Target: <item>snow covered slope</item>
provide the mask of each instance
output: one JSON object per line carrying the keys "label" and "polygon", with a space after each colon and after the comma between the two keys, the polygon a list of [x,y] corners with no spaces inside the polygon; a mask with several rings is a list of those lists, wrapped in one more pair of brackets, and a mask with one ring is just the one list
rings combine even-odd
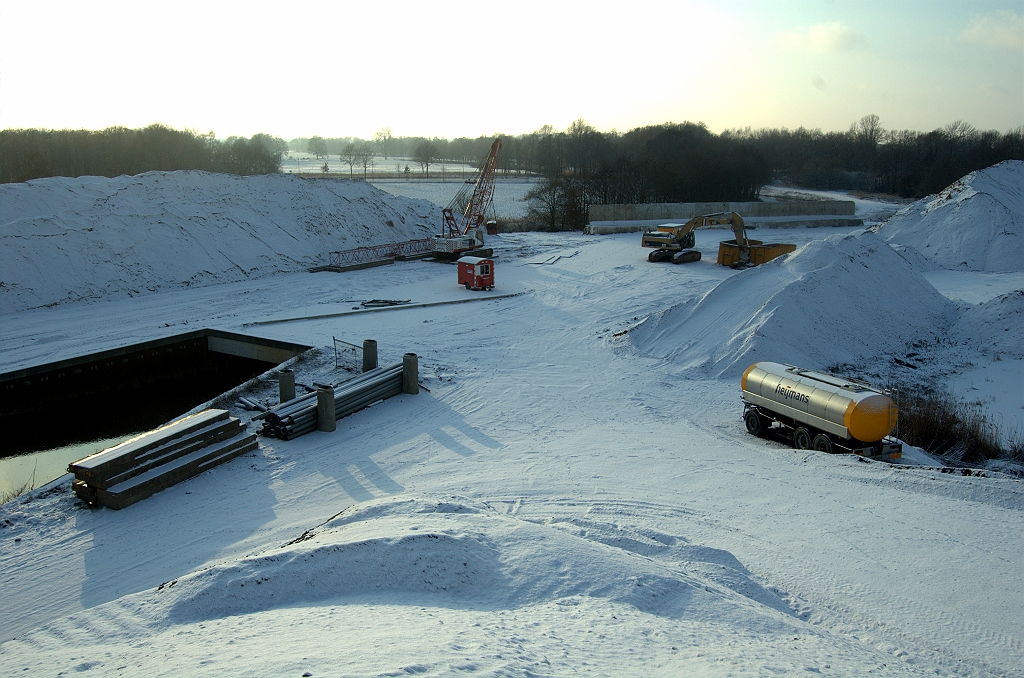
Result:
{"label": "snow covered slope", "polygon": [[1001,295],[987,302],[970,307],[963,312],[951,330],[950,335],[958,343],[972,346],[986,356],[1005,356],[1019,359],[1024,358],[1024,289]]}
{"label": "snow covered slope", "polygon": [[[259,450],[120,511],[84,507],[64,480],[0,507],[0,675],[42,674],[109,675],[570,675],[1021,675],[1024,539],[1022,482],[1000,475],[963,476],[802,451],[745,433],[737,378],[695,379],[701,372],[643,354],[630,344],[689,296],[697,310],[675,327],[706,372],[730,372],[737,361],[793,358],[796,351],[827,364],[866,354],[878,340],[877,363],[886,364],[884,352],[942,320],[948,306],[877,236],[856,234],[822,241],[820,229],[797,229],[767,236],[804,245],[796,254],[758,269],[737,272],[711,263],[721,232],[696,233],[705,260],[685,266],[650,265],[635,236],[585,237],[578,234],[506,234],[496,238],[498,290],[476,294],[456,285],[454,267],[419,261],[336,275],[290,274],[217,286],[18,312],[0,322],[0,367],[49,351],[60,358],[84,342],[108,347],[165,335],[162,319],[329,347],[334,336],[353,342],[377,337],[383,362],[415,350],[426,390],[401,396],[342,420],[334,433],[315,432],[292,442],[263,439]],[[353,299],[479,300],[474,304],[406,308],[259,326],[253,320],[352,310]],[[781,356],[789,324],[808,336]],[[264,380],[258,398],[275,398],[277,384]],[[705,343],[684,336],[697,320]],[[733,355],[715,354],[733,336]]]}
{"label": "snow covered slope", "polygon": [[727,279],[697,301],[684,303],[654,315],[630,334],[635,345],[644,353],[668,359],[703,376],[737,378],[752,362],[770,360],[818,369],[841,363],[860,364],[884,354],[899,356],[908,343],[941,335],[956,315],[955,305],[940,294],[900,256],[872,233],[862,232],[811,242],[791,254]]}
{"label": "snow covered slope", "polygon": [[[1024,491],[1020,480],[992,471],[968,476],[800,450],[744,432],[738,374],[754,360],[776,360],[817,368],[845,362],[883,370],[911,343],[928,342],[918,372],[945,375],[991,351],[994,370],[1018,363],[1022,296],[1003,285],[970,308],[941,297],[920,273],[921,257],[903,256],[876,234],[855,230],[792,229],[763,237],[801,245],[795,253],[755,269],[736,271],[712,264],[722,232],[697,231],[703,261],[683,266],[649,264],[636,236],[524,233],[495,237],[497,290],[471,293],[456,284],[454,267],[418,261],[336,275],[289,273],[252,280],[279,259],[297,267],[323,241],[364,244],[371,234],[420,231],[405,209],[363,186],[271,178],[264,184],[199,174],[153,175],[145,188],[140,179],[53,181],[35,207],[0,210],[40,272],[25,284],[54,295],[49,278],[95,286],[100,301],[5,313],[0,324],[0,372],[164,336],[184,328],[211,327],[318,346],[377,338],[382,364],[413,350],[420,356],[422,393],[398,396],[295,441],[261,440],[260,449],[120,511],[85,507],[65,479],[0,506],[0,675],[568,675],[1023,675]],[[330,351],[296,364],[303,384],[339,377]],[[189,268],[237,282],[187,289],[180,284]],[[181,270],[164,283],[153,250],[177,253]],[[368,299],[410,299],[415,303],[372,313],[352,309]],[[223,263],[237,242],[239,233],[255,271]],[[90,247],[77,252],[50,246],[45,228]],[[278,384],[265,377],[246,394],[272,403]],[[128,298],[142,270],[162,292]],[[132,208],[144,212],[142,240],[131,236]],[[89,241],[101,227],[95,209],[114,236]],[[199,247],[196,228],[221,249]],[[950,275],[996,277],[1008,274],[947,271]],[[121,181],[125,197],[112,198],[110,184]],[[135,264],[117,270],[118,256]]]}
{"label": "snow covered slope", "polygon": [[995,272],[1024,271],[1024,161],[1008,160],[983,170],[971,172],[936,195],[927,197],[902,209],[877,229],[880,235],[891,243],[909,247],[945,268]]}
{"label": "snow covered slope", "polygon": [[181,171],[148,173],[137,176],[53,178],[0,186],[0,309],[2,313],[81,299],[132,296],[165,288],[237,281],[326,263],[328,251],[429,237],[437,220],[436,208],[427,202],[393,196],[360,181],[306,180],[282,174],[248,177]]}

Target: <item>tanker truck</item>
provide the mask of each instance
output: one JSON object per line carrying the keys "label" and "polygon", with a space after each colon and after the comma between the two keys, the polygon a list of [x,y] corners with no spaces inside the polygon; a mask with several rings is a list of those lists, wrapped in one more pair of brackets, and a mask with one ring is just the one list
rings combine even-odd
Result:
{"label": "tanker truck", "polygon": [[843,452],[880,460],[894,460],[902,457],[902,443],[889,436],[897,422],[897,407],[887,393],[863,382],[773,362],[758,362],[746,369],[741,380],[744,422],[748,433],[757,436],[781,435],[797,449],[812,449],[826,453]]}

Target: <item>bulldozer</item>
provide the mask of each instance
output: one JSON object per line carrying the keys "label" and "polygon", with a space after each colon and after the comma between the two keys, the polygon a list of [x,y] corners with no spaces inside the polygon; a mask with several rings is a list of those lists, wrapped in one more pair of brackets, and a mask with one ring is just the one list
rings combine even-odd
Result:
{"label": "bulldozer", "polygon": [[652,231],[645,232],[642,237],[642,247],[655,248],[647,257],[650,262],[670,262],[678,264],[700,261],[701,253],[695,249],[695,230],[704,226],[730,225],[736,238],[720,242],[717,264],[734,268],[745,268],[764,263],[796,249],[794,244],[765,244],[761,241],[748,239],[743,219],[737,212],[721,212],[695,217],[683,224],[665,224]]}

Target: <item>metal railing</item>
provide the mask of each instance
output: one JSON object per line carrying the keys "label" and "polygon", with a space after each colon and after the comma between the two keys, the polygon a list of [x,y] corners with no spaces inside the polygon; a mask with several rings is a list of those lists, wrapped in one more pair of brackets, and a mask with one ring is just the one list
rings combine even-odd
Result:
{"label": "metal railing", "polygon": [[328,252],[330,266],[343,266],[395,258],[402,256],[412,256],[425,254],[433,250],[433,240],[429,238],[418,240],[358,248],[342,251]]}

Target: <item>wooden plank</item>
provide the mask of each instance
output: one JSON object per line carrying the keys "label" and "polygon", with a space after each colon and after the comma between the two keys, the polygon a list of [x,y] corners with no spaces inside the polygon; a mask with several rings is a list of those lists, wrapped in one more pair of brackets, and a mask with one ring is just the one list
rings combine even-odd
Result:
{"label": "wooden plank", "polygon": [[220,444],[202,449],[151,470],[108,489],[96,489],[97,500],[103,505],[113,509],[120,509],[128,506],[235,457],[257,448],[258,442],[255,433],[245,436],[240,436]]}
{"label": "wooden plank", "polygon": [[210,409],[184,418],[148,432],[112,447],[70,464],[68,469],[80,479],[87,481],[94,477],[131,467],[138,456],[148,451],[165,444],[171,440],[193,433],[214,423],[229,418],[226,410]]}

